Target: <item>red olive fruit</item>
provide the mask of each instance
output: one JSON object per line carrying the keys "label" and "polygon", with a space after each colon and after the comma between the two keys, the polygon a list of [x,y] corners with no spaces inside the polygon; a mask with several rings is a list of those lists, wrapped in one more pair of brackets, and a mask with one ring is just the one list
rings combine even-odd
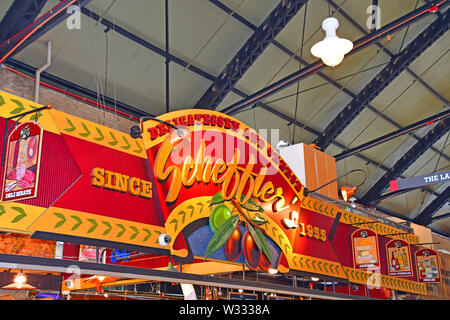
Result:
{"label": "red olive fruit", "polygon": [[260,251],[256,245],[256,244],[249,231],[248,231],[243,235],[242,242],[242,250],[244,254],[245,260],[248,267],[253,270],[256,270],[258,266],[261,254],[260,255]]}
{"label": "red olive fruit", "polygon": [[241,254],[242,250],[241,249],[241,244],[242,234],[239,228],[240,227],[236,227],[231,236],[228,240],[224,245],[223,247],[226,258],[230,261],[234,261],[234,260],[238,259]]}

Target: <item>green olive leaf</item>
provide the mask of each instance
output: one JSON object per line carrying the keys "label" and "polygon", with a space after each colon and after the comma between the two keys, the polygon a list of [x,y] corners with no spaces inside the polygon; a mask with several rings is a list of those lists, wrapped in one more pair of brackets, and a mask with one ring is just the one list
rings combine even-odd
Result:
{"label": "green olive leaf", "polygon": [[250,224],[248,224],[248,229],[257,246],[264,254],[270,262],[271,263],[272,263],[272,259],[268,245],[265,237],[261,230],[255,228]]}
{"label": "green olive leaf", "polygon": [[226,243],[233,233],[238,224],[240,220],[239,219],[240,215],[233,215],[223,223],[221,227],[219,228],[210,241],[206,250],[205,257],[206,258],[215,252]]}
{"label": "green olive leaf", "polygon": [[260,226],[265,224],[269,221],[264,218],[259,216],[255,216],[254,218],[251,218],[251,221],[256,224]]}
{"label": "green olive leaf", "polygon": [[[263,212],[264,210],[254,198],[248,198],[250,199],[246,202],[240,205],[249,211],[256,211]],[[243,194],[242,194],[241,195],[241,201],[247,196]]]}
{"label": "green olive leaf", "polygon": [[224,202],[226,200],[222,197],[222,193],[221,191],[217,193],[213,196],[209,205],[211,207],[213,205],[219,204]]}

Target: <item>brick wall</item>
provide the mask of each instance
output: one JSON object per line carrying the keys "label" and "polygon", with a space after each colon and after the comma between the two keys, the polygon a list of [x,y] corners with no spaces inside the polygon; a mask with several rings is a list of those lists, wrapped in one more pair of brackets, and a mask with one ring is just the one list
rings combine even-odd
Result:
{"label": "brick wall", "polygon": [[[124,132],[129,133],[129,128],[137,122],[121,116],[116,116],[113,112],[102,109],[83,102],[74,98],[41,86],[40,89],[39,103],[43,105],[49,104],[53,108],[96,123]],[[0,90],[10,93],[29,100],[34,101],[35,82],[32,80],[17,74],[13,73],[6,69],[0,67]]]}

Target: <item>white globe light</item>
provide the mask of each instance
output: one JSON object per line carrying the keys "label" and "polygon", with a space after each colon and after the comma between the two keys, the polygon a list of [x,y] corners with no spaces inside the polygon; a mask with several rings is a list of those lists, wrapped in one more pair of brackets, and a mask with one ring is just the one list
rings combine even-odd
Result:
{"label": "white globe light", "polygon": [[315,56],[322,59],[325,64],[333,67],[339,64],[343,59],[346,54],[351,51],[353,47],[353,43],[347,39],[339,38],[336,34],[336,30],[339,26],[339,23],[337,19],[332,17],[324,20],[322,26],[326,33],[325,39],[315,44],[311,49],[311,53]]}

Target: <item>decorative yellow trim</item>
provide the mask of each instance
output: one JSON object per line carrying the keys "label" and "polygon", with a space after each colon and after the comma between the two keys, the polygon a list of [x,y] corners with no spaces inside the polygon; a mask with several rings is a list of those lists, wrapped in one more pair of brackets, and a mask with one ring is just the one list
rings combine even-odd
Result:
{"label": "decorative yellow trim", "polygon": [[141,138],[135,139],[129,135],[117,130],[112,129],[90,121],[73,116],[57,110],[50,110],[57,126],[62,133],[99,145],[119,151],[127,153],[131,155],[147,159],[147,155]]}
{"label": "decorative yellow trim", "polygon": [[[18,97],[16,96],[0,90],[0,117],[7,118],[13,116],[18,115],[31,110],[43,107],[43,105],[38,104],[32,101]],[[59,134],[59,131],[54,122],[49,110],[42,110],[37,112],[37,119],[42,128],[47,131],[57,134]],[[36,117],[36,113],[31,113],[22,118],[19,122],[21,123],[35,120]]]}
{"label": "decorative yellow trim", "polygon": [[350,282],[377,287],[382,287],[390,289],[413,293],[417,294],[426,295],[427,293],[426,285],[418,282],[385,275],[373,272],[368,272],[364,270],[358,270],[348,267],[344,267],[346,274]]}
{"label": "decorative yellow trim", "polygon": [[[308,210],[327,216],[331,218],[335,218],[338,212],[342,213],[339,223],[352,224],[359,223],[358,227],[371,229],[379,235],[389,235],[388,238],[400,238],[411,244],[415,244],[419,243],[419,238],[413,234],[404,234],[403,230],[380,223],[374,223],[362,224],[366,222],[373,222],[373,220],[369,219],[348,211],[343,210],[331,204],[327,204],[317,199],[306,196],[301,203],[301,207]],[[396,233],[399,235],[392,235]]]}
{"label": "decorative yellow trim", "polygon": [[288,256],[288,261],[291,269],[326,275],[332,276],[334,277],[345,278],[345,274],[343,269],[340,263],[327,260],[304,255],[294,253]]}
{"label": "decorative yellow trim", "polygon": [[29,233],[34,231],[33,229],[29,228],[30,224],[38,218],[47,208],[29,205],[16,202],[8,202],[6,203],[0,203],[0,229],[7,230],[12,230],[12,231]]}
{"label": "decorative yellow trim", "polygon": [[159,244],[159,235],[166,232],[164,227],[157,226],[104,216],[83,212],[71,210],[55,207],[51,207],[40,217],[34,222],[32,226],[34,230],[68,235],[72,236],[92,238],[103,240],[112,241],[149,247],[167,249]]}

